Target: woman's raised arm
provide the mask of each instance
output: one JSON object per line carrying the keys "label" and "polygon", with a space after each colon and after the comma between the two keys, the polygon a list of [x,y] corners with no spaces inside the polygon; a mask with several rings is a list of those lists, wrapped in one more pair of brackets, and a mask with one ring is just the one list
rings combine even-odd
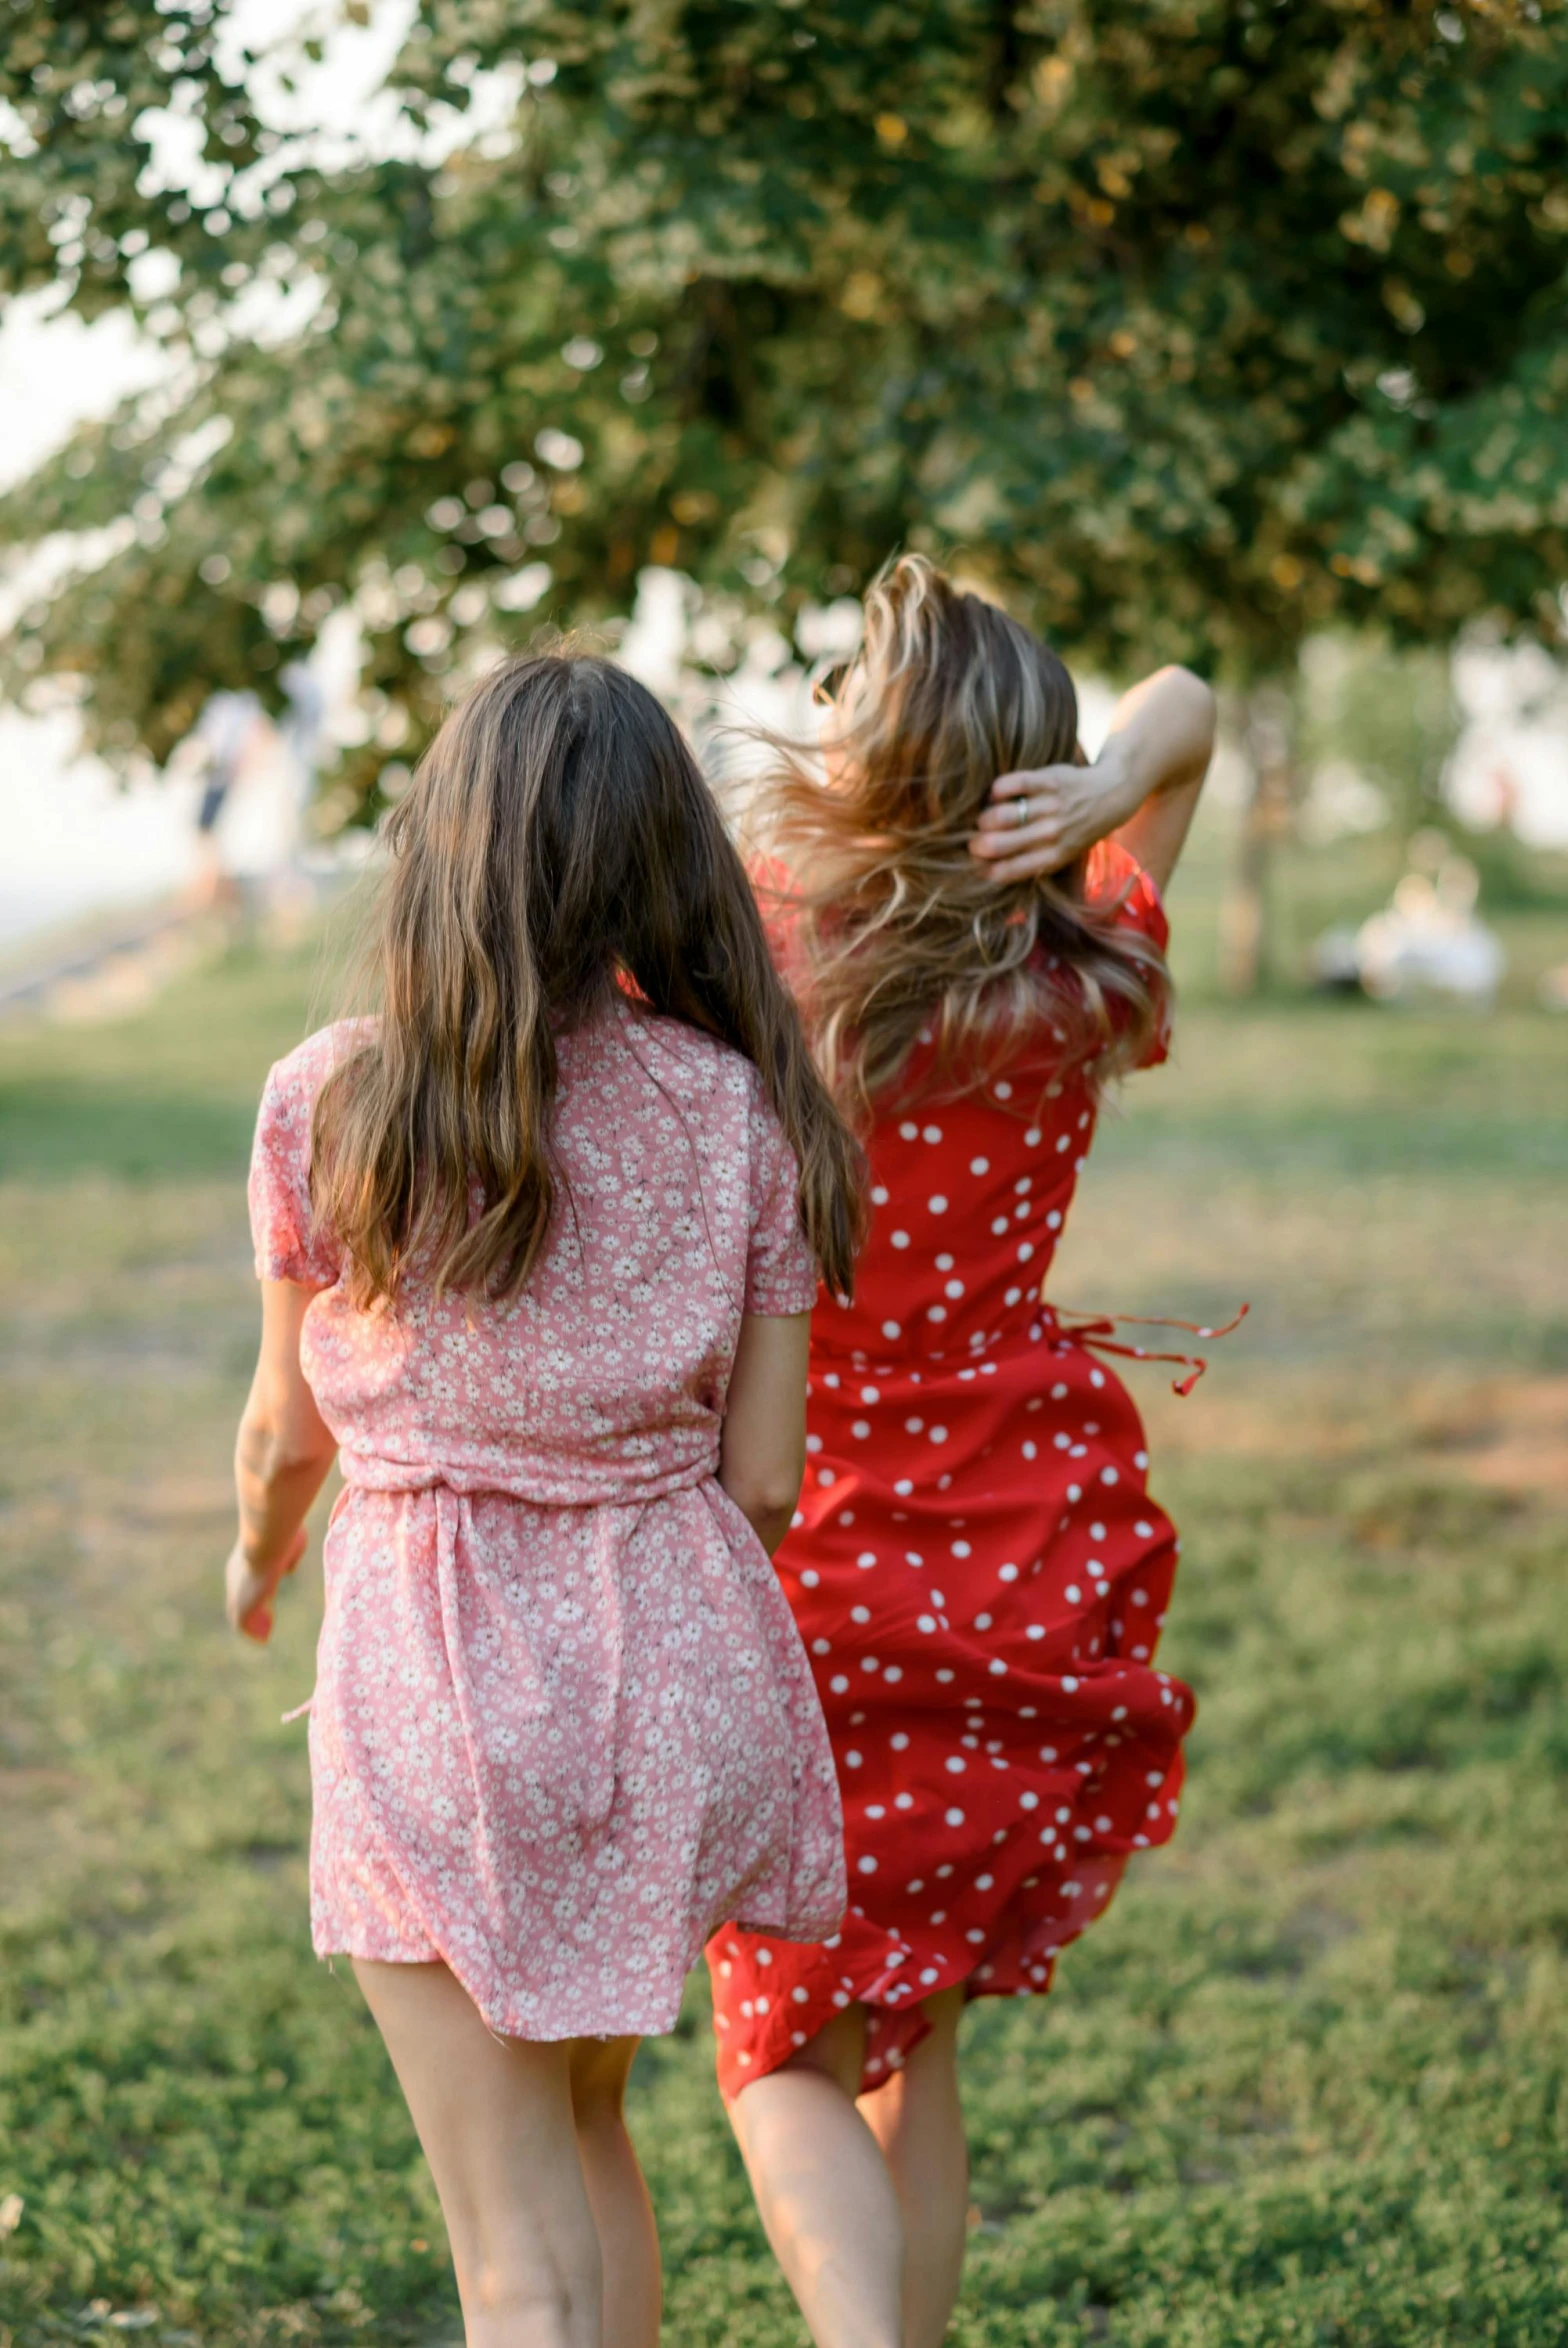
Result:
{"label": "woman's raised arm", "polygon": [[1122,695],[1100,756],[1092,763],[1058,765],[1000,776],[969,840],[971,854],[990,863],[996,880],[1009,882],[1059,871],[1104,837],[1115,835],[1163,890],[1179,858],[1213,750],[1217,707],[1213,691],[1190,670],[1167,665]]}

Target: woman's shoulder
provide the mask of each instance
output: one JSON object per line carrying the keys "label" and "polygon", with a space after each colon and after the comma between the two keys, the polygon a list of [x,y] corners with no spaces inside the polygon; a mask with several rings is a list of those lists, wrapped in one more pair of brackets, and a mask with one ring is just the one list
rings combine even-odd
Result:
{"label": "woman's shoulder", "polygon": [[265,1083],[263,1100],[274,1113],[303,1110],[307,1123],[316,1098],[330,1075],[375,1039],[380,1024],[373,1016],[340,1019],[312,1033],[272,1065]]}
{"label": "woman's shoulder", "polygon": [[1086,863],[1084,885],[1086,903],[1094,908],[1115,913],[1118,924],[1141,932],[1163,952],[1169,940],[1169,921],[1158,887],[1134,856],[1114,838],[1105,838],[1091,850]]}

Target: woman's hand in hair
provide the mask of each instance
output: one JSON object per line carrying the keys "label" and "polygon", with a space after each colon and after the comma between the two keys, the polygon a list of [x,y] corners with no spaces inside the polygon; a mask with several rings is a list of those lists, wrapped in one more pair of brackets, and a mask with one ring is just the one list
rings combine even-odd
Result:
{"label": "woman's hand in hair", "polygon": [[1092,763],[1082,760],[1005,774],[997,779],[968,843],[972,855],[991,864],[993,878],[1003,883],[1053,874],[1074,863],[1092,846],[1128,819],[1142,799],[1127,768],[1117,736],[1111,735],[1100,758]]}
{"label": "woman's hand in hair", "polygon": [[1063,870],[1102,838],[1115,833],[1162,890],[1175,868],[1213,750],[1217,709],[1214,692],[1189,670],[1174,665],[1155,672],[1122,696],[1100,757],[1088,765],[1059,765],[999,777],[968,841],[971,853],[988,863],[997,882],[1013,882]]}

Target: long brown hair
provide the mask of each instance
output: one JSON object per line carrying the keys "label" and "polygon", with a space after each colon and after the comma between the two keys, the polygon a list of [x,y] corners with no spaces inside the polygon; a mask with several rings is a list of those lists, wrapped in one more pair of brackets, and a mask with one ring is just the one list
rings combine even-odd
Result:
{"label": "long brown hair", "polygon": [[322,1087],[312,1132],[315,1210],[344,1248],[357,1301],[395,1296],[413,1258],[437,1286],[498,1299],[515,1296],[537,1262],[552,1224],[560,1182],[551,1147],[551,1112],[558,1079],[557,1035],[628,998],[717,1037],[753,1062],[799,1162],[801,1225],[831,1288],[849,1294],[860,1215],[858,1150],[812,1063],[796,1007],[774,969],[746,875],[691,750],[657,700],[624,670],[586,653],[556,649],[493,669],[446,720],[388,825],[393,860],[378,914],[381,1025]]}
{"label": "long brown hair", "polygon": [[863,1125],[877,1102],[895,1091],[922,1030],[933,1033],[939,1081],[958,1092],[978,1087],[1043,1026],[1052,1035],[1064,1066],[1084,1066],[1097,1086],[1138,1061],[1162,1019],[1170,982],[1152,944],[1114,921],[1114,908],[1085,902],[1083,862],[1049,878],[999,885],[965,845],[998,774],[1075,759],[1078,703],[1064,663],[1032,633],[988,601],[958,588],[926,559],[908,554],[887,565],[866,594],[863,644],[837,689],[825,732],[826,782],[820,757],[774,737],[775,763],[760,792],[760,814],[791,869],[797,971],[818,1062],[845,1112]]}

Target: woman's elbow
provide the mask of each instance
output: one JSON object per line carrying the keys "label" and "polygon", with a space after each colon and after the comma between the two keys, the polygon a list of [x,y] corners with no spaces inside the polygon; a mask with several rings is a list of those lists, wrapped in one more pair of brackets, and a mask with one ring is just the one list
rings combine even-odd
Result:
{"label": "woman's elbow", "polygon": [[804,1461],[792,1475],[787,1472],[725,1480],[725,1488],[738,1507],[753,1521],[782,1517],[787,1521],[797,1505],[802,1481]]}
{"label": "woman's elbow", "polygon": [[337,1446],[323,1427],[303,1429],[262,1417],[247,1417],[241,1424],[236,1447],[236,1471],[267,1487],[287,1478],[329,1464]]}

